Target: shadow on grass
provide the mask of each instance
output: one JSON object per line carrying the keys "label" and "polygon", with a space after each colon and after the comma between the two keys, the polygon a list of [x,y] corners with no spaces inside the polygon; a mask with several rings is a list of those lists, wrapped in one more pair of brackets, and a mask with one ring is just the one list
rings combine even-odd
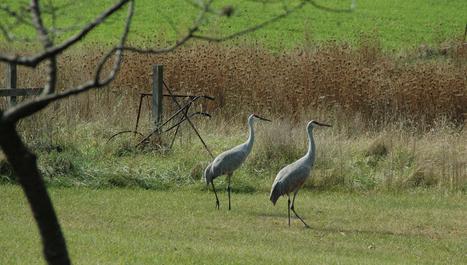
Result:
{"label": "shadow on grass", "polygon": [[386,230],[381,230],[359,229],[346,229],[335,227],[321,227],[310,225],[310,229],[326,233],[338,233],[343,234],[344,237],[347,234],[353,234],[376,235],[393,236],[404,237],[428,237],[431,239],[436,238],[440,238],[439,234],[433,233],[424,233],[419,231],[403,232],[398,232]]}
{"label": "shadow on grass", "polygon": [[[348,229],[340,227],[320,227],[309,223],[313,218],[307,218],[303,216],[309,225],[310,227],[306,229],[309,230],[329,234],[334,234],[338,233],[344,236],[349,235],[355,234],[372,235],[390,236],[405,237],[427,237],[431,239],[439,239],[440,235],[435,232],[430,233],[417,230],[405,231],[395,232],[397,231],[383,230],[359,229],[358,228],[352,229]],[[264,212],[250,211],[251,214],[260,217],[264,218],[279,219],[283,219],[285,227],[287,224],[287,209],[285,205],[283,212]],[[297,221],[301,221],[291,212],[291,220]]]}

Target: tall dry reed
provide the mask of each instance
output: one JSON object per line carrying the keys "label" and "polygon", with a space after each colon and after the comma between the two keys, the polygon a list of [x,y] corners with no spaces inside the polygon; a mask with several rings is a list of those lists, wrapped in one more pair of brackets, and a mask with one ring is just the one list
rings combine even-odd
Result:
{"label": "tall dry reed", "polygon": [[[436,60],[420,59],[414,61],[412,57],[402,58],[385,55],[377,45],[367,41],[357,49],[344,45],[332,43],[290,51],[274,53],[261,48],[245,46],[232,47],[208,44],[185,47],[169,54],[157,56],[134,54],[127,54],[121,72],[109,88],[88,93],[56,104],[47,116],[65,117],[66,121],[101,119],[108,119],[109,124],[133,124],[136,113],[140,92],[151,92],[152,64],[163,64],[165,68],[165,80],[176,93],[197,94],[207,94],[217,98],[214,102],[200,101],[198,108],[230,118],[233,113],[242,114],[252,112],[258,112],[298,120],[305,113],[319,110],[328,112],[344,121],[358,116],[367,125],[381,128],[394,121],[402,121],[419,126],[432,126],[436,120],[445,119],[455,124],[463,124],[467,114],[467,66],[462,46],[450,54]],[[103,52],[103,48],[90,47],[67,53],[60,61],[59,89],[65,89],[92,77],[93,70]],[[37,87],[44,83],[44,69],[40,67],[35,71],[19,68],[19,87]],[[149,111],[149,101],[145,100],[143,109],[145,116]],[[166,108],[169,112],[173,107],[171,101],[165,101]],[[0,63],[0,72],[4,72],[4,65]]]}

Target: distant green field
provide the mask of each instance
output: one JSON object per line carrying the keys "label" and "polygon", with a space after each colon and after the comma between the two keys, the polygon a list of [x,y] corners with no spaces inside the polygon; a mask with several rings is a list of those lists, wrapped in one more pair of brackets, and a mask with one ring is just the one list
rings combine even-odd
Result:
{"label": "distant green field", "polygon": [[[282,197],[274,208],[269,201],[267,193],[233,194],[233,211],[227,212],[226,207],[226,193],[220,192],[221,210],[215,210],[213,193],[206,191],[183,190],[175,191],[150,191],[139,189],[111,189],[95,190],[79,188],[51,188],[51,194],[56,206],[74,264],[466,264],[467,212],[465,206],[467,202],[465,195],[457,194],[446,195],[434,192],[395,194],[358,194],[302,192],[297,196],[296,209],[309,223],[312,229],[305,229],[297,219],[293,218],[291,227],[287,227],[286,202]],[[0,210],[0,264],[43,264],[37,230],[20,187],[0,184],[1,205]]]}
{"label": "distant green field", "polygon": [[[310,6],[284,19],[246,37],[247,42],[254,42],[270,48],[289,48],[313,41],[324,41],[335,40],[357,44],[363,37],[378,38],[386,49],[400,50],[418,46],[422,44],[436,44],[447,39],[460,38],[463,34],[467,19],[467,0],[446,0],[442,1],[426,0],[405,1],[401,0],[357,0],[355,12],[349,13],[329,13]],[[184,32],[196,15],[196,10],[184,0],[165,0],[161,1],[141,0],[136,2],[136,15],[133,22],[131,41],[140,44],[149,45],[173,40]],[[220,1],[215,5],[219,7],[232,3],[235,8],[234,16],[230,18],[209,17],[209,26],[204,26],[204,33],[212,35],[234,32],[263,21],[283,11],[282,1],[268,1],[276,4],[264,4],[265,1],[237,0],[239,1]],[[75,4],[64,11],[59,24],[69,25],[89,21],[114,1],[108,0],[96,1],[86,0]],[[91,35],[87,40],[102,43],[114,41],[121,30],[124,11],[108,21],[105,25]],[[339,0],[325,1],[321,0],[317,2],[330,7],[349,8],[352,0]],[[30,33],[30,29],[21,28],[16,32],[20,35]],[[16,0],[6,0],[6,2],[16,3]],[[59,4],[66,0],[55,0]]]}

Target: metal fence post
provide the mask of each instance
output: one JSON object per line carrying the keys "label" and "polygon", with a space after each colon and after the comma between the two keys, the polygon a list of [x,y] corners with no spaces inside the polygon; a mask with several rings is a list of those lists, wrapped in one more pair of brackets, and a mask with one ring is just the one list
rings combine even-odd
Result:
{"label": "metal fence post", "polygon": [[163,65],[154,65],[153,68],[153,76],[152,99],[152,112],[154,123],[156,127],[160,125],[162,121],[162,115],[163,107],[162,109],[163,92]]}
{"label": "metal fence post", "polygon": [[[6,81],[5,87],[8,89],[16,89],[17,83],[17,67],[15,63],[7,63],[6,72],[6,77],[5,81]],[[16,96],[10,96],[8,100],[10,106],[12,106],[16,105],[17,101]]]}

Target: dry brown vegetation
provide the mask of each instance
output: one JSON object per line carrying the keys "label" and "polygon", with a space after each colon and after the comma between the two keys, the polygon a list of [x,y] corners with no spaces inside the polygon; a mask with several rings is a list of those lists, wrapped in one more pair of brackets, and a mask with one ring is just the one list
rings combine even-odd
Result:
{"label": "dry brown vegetation", "polygon": [[[310,48],[278,53],[273,53],[261,48],[243,47],[229,47],[217,45],[194,45],[163,56],[128,54],[122,71],[110,89],[89,93],[80,97],[78,101],[72,99],[62,103],[61,113],[71,119],[81,118],[87,120],[101,116],[110,117],[115,112],[121,120],[126,112],[129,119],[134,117],[140,92],[150,92],[151,85],[152,65],[157,63],[165,65],[165,77],[168,84],[178,93],[208,94],[216,97],[215,103],[205,103],[204,109],[230,117],[234,112],[242,114],[255,111],[281,117],[290,116],[296,120],[304,113],[319,110],[331,111],[334,117],[340,117],[342,121],[357,117],[372,127],[382,127],[389,122],[399,121],[424,127],[433,125],[436,120],[443,119],[458,125],[463,124],[467,114],[467,49],[464,44],[435,59],[418,58],[414,55],[397,58],[383,54],[377,44],[366,42],[357,49],[331,43]],[[102,53],[96,48],[83,48],[78,52],[67,54],[60,63],[62,71],[59,86],[65,88],[89,78],[96,62]],[[20,69],[19,86],[36,87],[44,81],[39,79],[39,74]]]}
{"label": "dry brown vegetation", "polygon": [[[214,114],[214,119],[206,123],[197,120],[202,132],[215,154],[241,141],[245,133],[244,119],[248,113],[257,112],[274,119],[274,123],[259,130],[257,148],[246,167],[247,174],[236,177],[248,191],[252,181],[249,175],[260,175],[260,189],[267,190],[274,175],[281,167],[302,155],[306,141],[303,126],[310,119],[322,120],[334,124],[333,129],[316,131],[319,150],[317,165],[308,186],[326,189],[337,187],[352,189],[399,189],[415,187],[441,187],[456,190],[465,190],[467,181],[467,149],[464,125],[467,117],[467,54],[465,45],[433,57],[418,51],[400,58],[386,55],[374,44],[364,44],[357,49],[332,43],[325,45],[279,53],[273,53],[260,48],[201,45],[186,47],[168,55],[154,56],[127,54],[122,72],[110,88],[95,91],[57,103],[42,113],[20,124],[20,129],[33,145],[40,146],[66,142],[75,149],[92,150],[92,154],[104,152],[101,156],[110,164],[111,172],[86,170],[97,167],[83,155],[77,163],[74,151],[57,162],[65,160],[96,180],[102,175],[118,176],[126,181],[127,164],[120,169],[114,165],[114,157],[107,157],[102,144],[109,135],[121,129],[133,129],[140,92],[151,92],[152,64],[164,64],[167,82],[176,93],[207,94],[217,98],[214,102],[202,101],[196,106]],[[95,64],[100,56],[99,50],[82,48],[79,52],[67,54],[60,63],[62,70],[58,86],[63,88],[81,82],[90,77],[94,65],[84,63],[89,60]],[[180,131],[186,145],[171,158],[170,166],[164,166],[167,175],[182,178],[187,171],[199,177],[205,161],[194,160],[202,148],[193,146],[197,141],[188,127]],[[45,80],[38,79],[39,74],[19,68],[19,86],[35,87]],[[154,167],[145,164],[138,167],[137,173],[131,173],[128,179],[153,178]],[[146,133],[151,125],[149,99],[143,105],[142,133]],[[50,167],[50,172],[56,172],[54,156],[50,156],[51,166],[43,165],[43,169]],[[36,142],[37,135],[43,136],[45,143]],[[165,108],[173,108],[168,100]],[[93,121],[90,126],[82,126],[89,121]],[[80,163],[92,165],[81,168]],[[163,163],[169,158],[159,157]]]}

